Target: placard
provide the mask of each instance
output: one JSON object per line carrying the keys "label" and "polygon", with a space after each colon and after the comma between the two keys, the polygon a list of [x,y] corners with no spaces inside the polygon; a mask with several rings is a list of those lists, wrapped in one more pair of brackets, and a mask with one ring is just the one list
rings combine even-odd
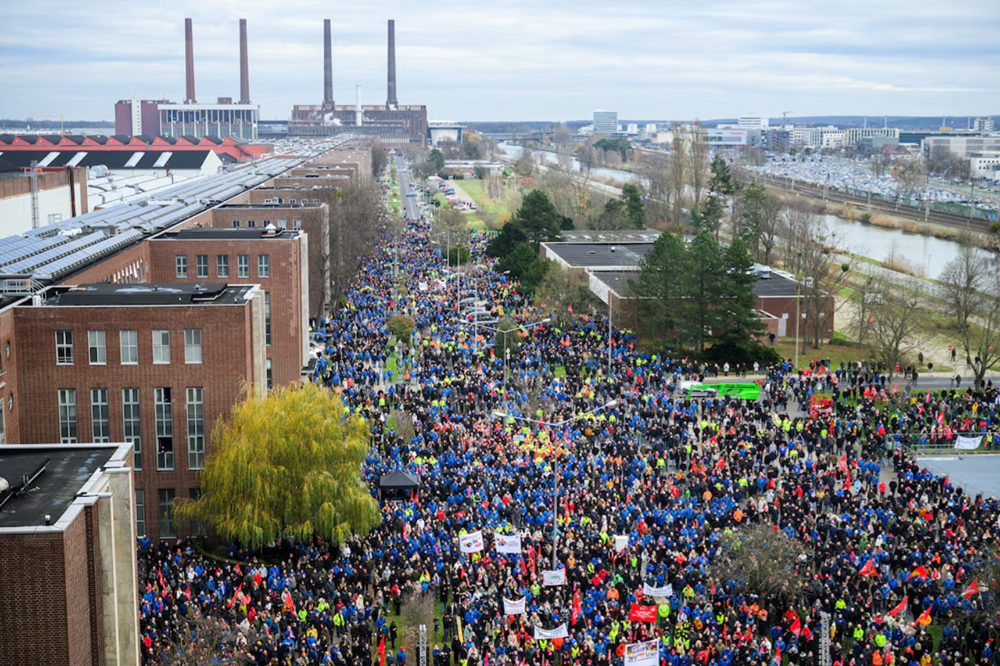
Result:
{"label": "placard", "polygon": [[659,648],[656,640],[648,641],[630,644],[626,645],[624,657],[624,666],[659,666]]}
{"label": "placard", "polygon": [[566,581],[566,573],[565,569],[560,569],[558,570],[547,571],[543,570],[542,574],[543,586],[558,586],[565,585]]}
{"label": "placard", "polygon": [[956,439],[955,448],[962,450],[974,450],[979,448],[982,440],[982,436],[976,436],[972,437],[959,435]]}
{"label": "placard", "polygon": [[505,598],[503,599],[504,607],[504,614],[509,616],[523,614],[525,613],[525,597],[517,601],[512,601]]}
{"label": "placard", "polygon": [[483,539],[481,531],[477,531],[460,536],[460,549],[462,553],[474,553],[483,551],[484,547],[483,543]]}
{"label": "placard", "polygon": [[546,640],[560,638],[568,638],[568,634],[567,625],[564,623],[551,630],[542,629],[541,627],[535,627],[534,632],[534,638],[537,640]]}
{"label": "placard", "polygon": [[497,553],[518,554],[521,552],[521,538],[519,534],[510,534],[494,533],[494,542]]}

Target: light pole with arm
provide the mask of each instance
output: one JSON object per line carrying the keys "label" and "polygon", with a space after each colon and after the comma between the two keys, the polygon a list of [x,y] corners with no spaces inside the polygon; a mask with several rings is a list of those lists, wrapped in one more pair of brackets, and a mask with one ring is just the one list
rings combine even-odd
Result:
{"label": "light pole with arm", "polygon": [[[587,411],[557,422],[550,422],[522,417],[505,412],[499,411],[492,412],[494,415],[550,427],[554,429],[586,417],[606,408],[612,408],[618,405],[618,400],[612,400]],[[553,511],[552,544],[552,568],[555,569],[557,565],[558,510],[559,472],[559,457],[557,448],[553,447],[554,466],[553,464],[554,480]]]}

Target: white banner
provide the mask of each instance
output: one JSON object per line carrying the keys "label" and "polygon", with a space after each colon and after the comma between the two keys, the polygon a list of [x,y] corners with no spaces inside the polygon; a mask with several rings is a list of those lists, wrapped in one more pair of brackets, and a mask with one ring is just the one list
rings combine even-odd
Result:
{"label": "white banner", "polygon": [[521,537],[517,534],[508,534],[494,533],[494,542],[497,553],[518,554],[521,552]]}
{"label": "white banner", "polygon": [[568,638],[568,634],[567,625],[564,623],[551,630],[542,629],[541,627],[535,627],[534,632],[534,640],[545,640],[559,638]]}
{"label": "white banner", "polygon": [[420,291],[424,292],[428,290],[428,283],[424,281],[420,281],[418,285]]}
{"label": "white banner", "polygon": [[616,535],[614,538],[614,547],[616,552],[622,552],[628,545],[629,539],[628,535]]}
{"label": "white banner", "polygon": [[624,666],[659,666],[659,655],[658,640],[627,644],[624,656]]}
{"label": "white banner", "polygon": [[543,586],[560,586],[566,584],[566,573],[565,569],[547,571],[543,570],[542,574]]}
{"label": "white banner", "polygon": [[955,448],[963,450],[974,450],[978,448],[982,440],[982,436],[969,437],[959,435],[956,439]]}
{"label": "white banner", "polygon": [[460,536],[460,549],[462,553],[474,553],[483,551],[484,547],[483,543],[483,539],[481,531],[477,531]]}
{"label": "white banner", "polygon": [[503,599],[504,607],[504,614],[509,616],[523,614],[525,613],[525,598],[522,598],[518,601],[512,601],[505,598]]}
{"label": "white banner", "polygon": [[667,584],[666,586],[658,587],[654,587],[644,583],[643,588],[643,594],[647,596],[656,597],[664,597],[668,598],[673,596],[673,591],[672,584]]}

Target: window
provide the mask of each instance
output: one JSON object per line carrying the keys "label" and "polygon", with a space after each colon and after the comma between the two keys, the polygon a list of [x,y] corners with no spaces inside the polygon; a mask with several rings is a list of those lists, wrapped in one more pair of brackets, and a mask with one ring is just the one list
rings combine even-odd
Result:
{"label": "window", "polygon": [[57,213],[55,214],[48,214],[48,223],[51,224],[57,223],[62,221],[62,214]]}
{"label": "window", "polygon": [[255,228],[256,226],[256,221],[254,220],[248,220],[247,223],[248,228]]}
{"label": "window", "polygon": [[196,255],[196,277],[200,279],[207,279],[209,275],[208,262],[208,255]]}
{"label": "window", "polygon": [[110,441],[108,389],[91,389],[91,404],[92,440],[96,443],[106,443]]}
{"label": "window", "polygon": [[265,315],[265,345],[271,345],[271,314],[270,295],[269,291],[264,293]]}
{"label": "window", "polygon": [[187,408],[188,452],[189,458],[188,465],[190,470],[198,470],[203,469],[205,456],[203,388],[186,388]]}
{"label": "window", "polygon": [[186,255],[177,255],[175,258],[176,278],[187,278],[188,274],[188,264]]}
{"label": "window", "polygon": [[240,226],[240,222],[241,221],[233,219],[235,220],[232,220],[232,226],[235,228],[239,228]]}
{"label": "window", "polygon": [[135,492],[135,504],[136,528],[136,537],[143,537],[146,535],[145,528],[145,511],[144,490],[138,488]]}
{"label": "window", "polygon": [[262,220],[262,227],[265,228],[271,225],[271,220]]}
{"label": "window", "polygon": [[56,341],[56,357],[57,365],[73,365],[74,361],[73,354],[73,332],[68,330],[55,331]]}
{"label": "window", "polygon": [[202,364],[202,333],[201,329],[184,329],[185,351],[185,364]]}
{"label": "window", "polygon": [[133,444],[133,469],[142,470],[142,451],[139,388],[123,388],[122,393],[123,417],[124,428],[123,432],[125,441]]}
{"label": "window", "polygon": [[249,278],[249,255],[238,255],[238,278]]}
{"label": "window", "polygon": [[229,278],[229,259],[228,255],[217,255],[217,276],[220,278]]}
{"label": "window", "polygon": [[105,365],[107,360],[106,353],[106,338],[105,331],[88,331],[88,339],[89,359],[90,365]]}
{"label": "window", "polygon": [[121,364],[128,364],[130,365],[138,363],[137,330],[120,330],[120,348]]}
{"label": "window", "polygon": [[76,402],[76,393],[75,389],[59,389],[58,394],[60,433],[60,443],[77,443],[77,425]]}
{"label": "window", "polygon": [[302,226],[302,221],[300,220],[293,220],[293,227],[292,225],[293,230],[301,230]]}
{"label": "window", "polygon": [[155,388],[154,392],[155,412],[155,424],[157,443],[157,470],[170,470],[174,468],[172,396],[170,388]]}
{"label": "window", "polygon": [[258,267],[257,271],[258,275],[258,278],[269,278],[269,266],[270,268],[269,259],[269,255],[258,255]]}
{"label": "window", "polygon": [[170,364],[170,331],[163,329],[156,329],[152,331],[153,343],[153,364]]}
{"label": "window", "polygon": [[272,377],[272,359],[268,358],[266,361],[266,385],[268,390],[271,390],[273,386]]}
{"label": "window", "polygon": [[[203,537],[207,536],[207,527],[204,521],[192,518],[190,526],[190,535],[193,537]],[[195,502],[201,499],[201,492],[200,488],[190,489],[190,499]]]}
{"label": "window", "polygon": [[173,504],[175,493],[173,489],[159,489],[159,530],[161,539],[176,538],[176,527],[174,523],[173,508]]}
{"label": "window", "polygon": [[278,222],[277,228],[280,230],[286,230],[287,228],[287,220],[281,219]]}
{"label": "window", "polygon": [[4,403],[0,399],[0,445],[6,444],[5,429],[5,416],[4,412],[2,408]]}

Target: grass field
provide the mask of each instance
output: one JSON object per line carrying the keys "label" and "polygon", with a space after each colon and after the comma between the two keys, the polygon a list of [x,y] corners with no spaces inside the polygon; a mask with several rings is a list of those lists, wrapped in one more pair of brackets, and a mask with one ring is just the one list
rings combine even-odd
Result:
{"label": "grass field", "polygon": [[467,179],[458,181],[458,185],[474,200],[479,208],[486,212],[491,213],[509,212],[506,207],[499,203],[488,197],[485,191],[485,184],[482,180],[474,179]]}

